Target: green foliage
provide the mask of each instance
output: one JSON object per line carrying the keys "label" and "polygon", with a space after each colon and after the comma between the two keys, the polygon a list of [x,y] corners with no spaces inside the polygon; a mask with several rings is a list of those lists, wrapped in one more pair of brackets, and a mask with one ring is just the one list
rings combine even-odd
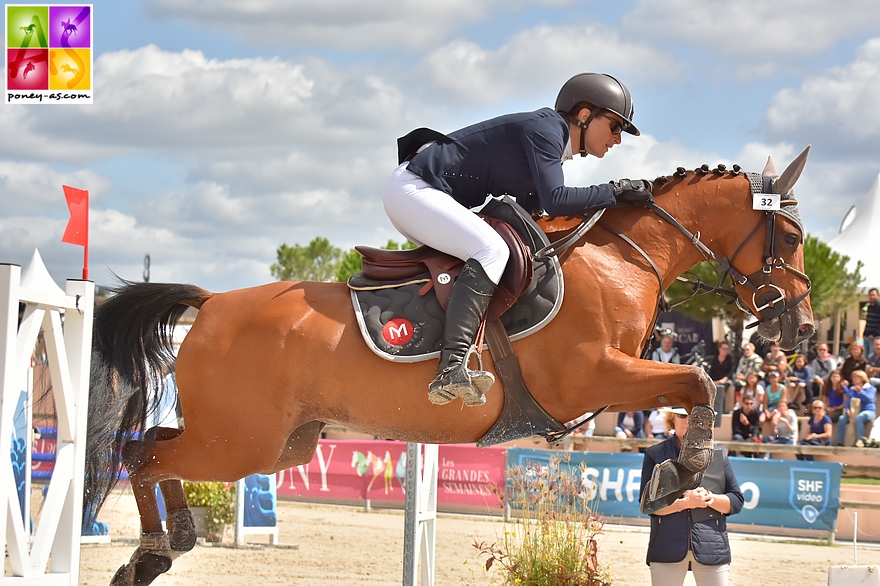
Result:
{"label": "green foliage", "polygon": [[337,266],[342,256],[341,250],[331,245],[328,239],[321,237],[317,237],[304,247],[298,244],[291,247],[283,243],[277,250],[277,263],[273,263],[270,268],[271,275],[281,281],[296,280],[302,280],[326,282],[336,277]]}
{"label": "green foliage", "polygon": [[496,565],[504,586],[522,585],[537,586],[605,586],[611,584],[610,567],[599,565],[597,535],[601,534],[603,523],[589,508],[589,500],[593,491],[586,489],[581,481],[586,471],[583,465],[574,475],[567,466],[562,468],[560,459],[553,457],[548,467],[511,468],[508,472],[508,484],[502,501],[521,513],[515,520],[505,523],[504,533],[499,542],[491,544],[475,540],[474,545],[486,559],[485,566],[487,572]]}
{"label": "green foliage", "polygon": [[853,272],[846,270],[849,257],[833,251],[830,247],[809,234],[804,241],[804,255],[805,271],[812,281],[811,303],[815,320],[833,316],[837,310],[852,306],[860,300],[860,285],[864,279],[860,272],[863,265],[859,260]]}
{"label": "green foliage", "polygon": [[[291,280],[300,281],[305,280],[326,282],[330,281],[345,282],[353,275],[362,270],[362,258],[354,248],[344,253],[339,249],[331,245],[328,239],[318,236],[306,246],[281,244],[276,253],[278,262],[271,265],[270,270],[272,276],[283,281]],[[383,249],[391,250],[412,249],[418,246],[408,240],[402,245],[389,239]]]}
{"label": "green foliage", "polygon": [[223,526],[234,522],[235,506],[235,484],[227,486],[224,482],[195,482],[183,481],[183,487],[185,496],[189,507],[206,507],[205,523],[207,532],[214,535],[221,533]]}
{"label": "green foliage", "polygon": [[[708,321],[715,317],[721,317],[728,321],[733,320],[737,315],[742,313],[735,304],[729,304],[730,297],[700,292],[690,300],[675,308],[679,312],[699,321]],[[720,276],[714,263],[704,261],[695,266],[683,276],[692,280],[698,279],[711,286],[716,285]],[[693,294],[693,285],[676,281],[666,290],[666,299],[673,304],[688,298]],[[729,280],[725,286],[729,287]]]}
{"label": "green foliage", "polygon": [[335,276],[336,282],[347,282],[350,277],[362,270],[362,257],[355,249],[351,249],[343,255],[341,260],[337,265]]}
{"label": "green foliage", "polygon": [[401,245],[395,241],[390,238],[387,243],[381,248],[388,250],[405,250],[414,249],[418,247],[418,245],[408,240]]}
{"label": "green foliage", "polygon": [[[838,310],[851,306],[860,299],[859,286],[863,279],[860,273],[862,262],[858,263],[854,271],[847,270],[848,257],[839,254],[813,236],[807,235],[804,244],[804,271],[812,280],[811,303],[815,320],[831,317]],[[716,317],[723,318],[731,331],[740,332],[748,315],[741,311],[736,304],[729,303],[729,297],[712,294],[700,294],[675,309],[695,319],[706,321]],[[719,275],[714,263],[704,262],[695,266],[690,272],[709,285],[716,285]],[[667,290],[666,297],[672,304],[691,296],[693,286],[675,281]],[[739,348],[739,341],[731,341],[733,347]],[[731,287],[728,279],[725,286]]]}

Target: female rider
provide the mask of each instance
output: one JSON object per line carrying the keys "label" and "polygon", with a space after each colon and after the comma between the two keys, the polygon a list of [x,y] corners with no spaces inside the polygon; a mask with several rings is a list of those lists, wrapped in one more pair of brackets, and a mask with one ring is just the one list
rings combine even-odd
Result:
{"label": "female rider", "polygon": [[640,131],[632,124],[633,106],[629,91],[621,82],[606,74],[582,73],[568,80],[560,90],[554,109],[548,108],[494,118],[445,135],[426,129],[415,130],[398,141],[401,161],[384,188],[384,207],[394,227],[411,241],[431,247],[466,261],[448,299],[445,329],[437,375],[429,385],[429,401],[444,405],[459,396],[469,407],[485,404],[485,393],[495,381],[490,372],[468,370],[468,357],[475,351],[473,344],[490,300],[508,262],[508,246],[494,230],[469,210],[481,206],[488,196],[512,195],[529,213],[544,212],[552,216],[583,214],[588,210],[616,206],[641,205],[652,200],[650,181],[626,179],[592,187],[565,187],[561,163],[572,157],[572,144],[578,145],[580,155],[601,157],[621,140],[621,131],[638,136]]}

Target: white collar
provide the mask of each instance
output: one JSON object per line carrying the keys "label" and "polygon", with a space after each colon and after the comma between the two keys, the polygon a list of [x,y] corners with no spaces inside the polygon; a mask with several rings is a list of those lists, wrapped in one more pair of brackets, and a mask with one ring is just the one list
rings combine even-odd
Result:
{"label": "white collar", "polygon": [[570,137],[566,144],[564,150],[562,154],[561,161],[562,162],[573,159],[572,146],[571,138]]}

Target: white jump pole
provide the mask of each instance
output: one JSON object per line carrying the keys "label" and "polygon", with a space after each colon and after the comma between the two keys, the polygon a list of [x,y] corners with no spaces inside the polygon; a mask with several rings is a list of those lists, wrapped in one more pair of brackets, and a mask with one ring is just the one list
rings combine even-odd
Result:
{"label": "white jump pole", "polygon": [[[94,284],[87,281],[68,281],[66,293],[53,283],[36,252],[28,271],[33,278],[22,284],[21,268],[17,265],[0,264],[0,423],[0,454],[5,454],[5,464],[0,455],[0,496],[5,513],[0,514],[0,537],[7,552],[11,575],[0,575],[0,584],[48,585],[78,585],[88,396],[89,367],[94,303]],[[32,543],[18,499],[11,463],[9,459],[15,406],[21,391],[27,387],[26,376],[37,337],[41,329],[44,335],[58,417],[58,430],[56,463]],[[19,302],[26,304],[22,320],[18,323]]]}
{"label": "white jump pole", "polygon": [[[404,557],[403,586],[434,586],[434,570],[437,500],[437,491],[439,460],[439,446],[434,444],[407,443],[406,475]],[[421,571],[416,571],[417,565]]]}

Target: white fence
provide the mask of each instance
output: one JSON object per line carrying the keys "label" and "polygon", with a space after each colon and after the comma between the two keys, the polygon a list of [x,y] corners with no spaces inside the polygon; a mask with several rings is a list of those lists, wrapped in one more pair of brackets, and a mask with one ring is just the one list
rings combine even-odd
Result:
{"label": "white fence", "polygon": [[[5,573],[0,579],[1,584],[78,585],[90,354],[94,303],[94,284],[90,281],[68,280],[66,293],[53,283],[37,253],[23,279],[19,265],[0,264],[0,398],[0,493],[5,511],[0,513],[0,529],[12,574]],[[35,520],[36,532],[31,539],[29,506],[23,512],[18,497],[18,488],[10,456],[15,428],[14,416],[22,391],[28,391],[28,371],[38,335],[43,330],[58,418],[57,456],[54,470],[39,517]],[[25,442],[28,464],[32,447],[31,427],[27,425]],[[24,494],[30,495],[30,466],[24,472]],[[19,303],[25,304],[22,318],[19,326]],[[32,409],[33,396],[28,396],[25,409]]]}

